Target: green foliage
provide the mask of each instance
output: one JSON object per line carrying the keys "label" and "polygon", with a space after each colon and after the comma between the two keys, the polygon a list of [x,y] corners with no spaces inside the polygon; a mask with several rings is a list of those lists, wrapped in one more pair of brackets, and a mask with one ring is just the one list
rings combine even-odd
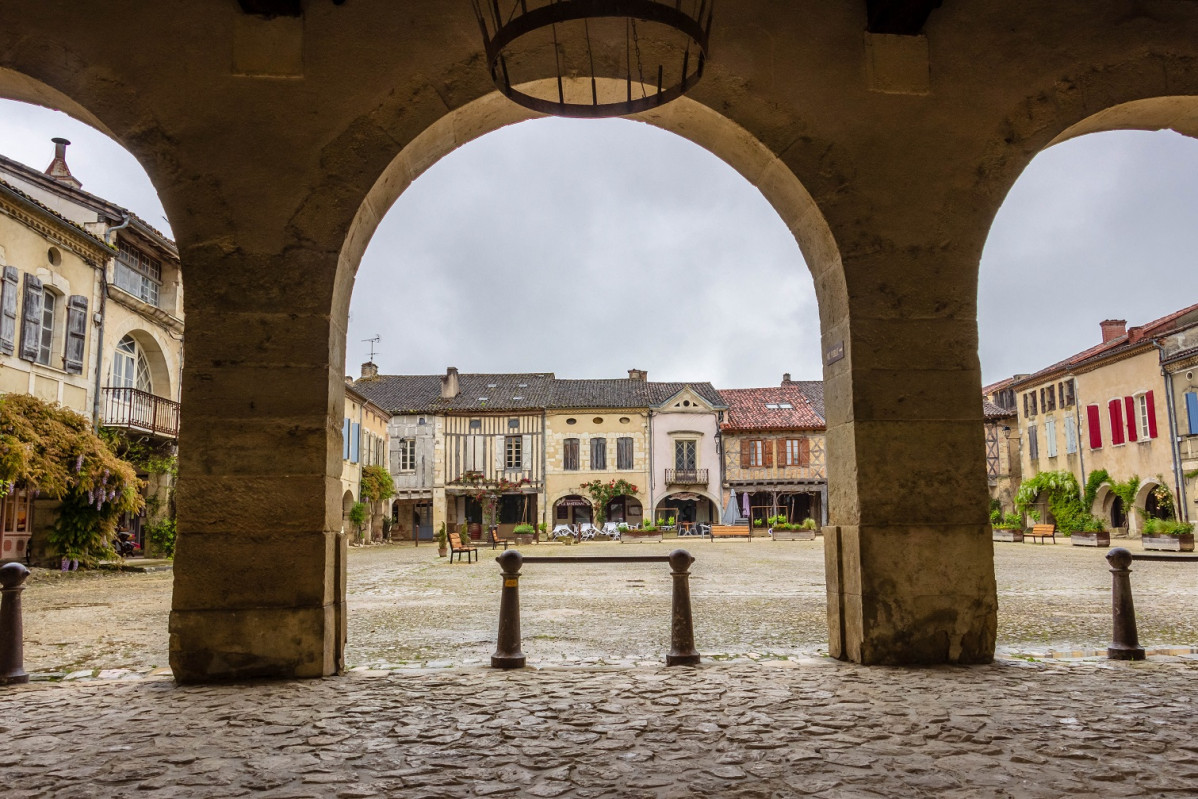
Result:
{"label": "green foliage", "polygon": [[656,524],[651,521],[646,521],[648,522],[643,523],[640,529],[642,531],[651,532],[655,532],[659,530],[659,528]]}
{"label": "green foliage", "polygon": [[595,518],[594,525],[601,526],[606,520],[606,509],[611,500],[617,497],[626,495],[631,496],[636,494],[638,487],[623,478],[616,480],[605,481],[597,480],[581,483],[580,487],[588,492],[592,499],[593,509]]}
{"label": "green foliage", "polygon": [[1016,512],[1011,512],[1004,514],[1000,512],[996,520],[992,513],[992,526],[998,529],[1009,529],[1018,530],[1023,528],[1023,521],[1021,515]]}
{"label": "green foliage", "polygon": [[753,526],[756,528],[764,527],[765,520],[761,519],[755,519],[753,522]]}
{"label": "green foliage", "polygon": [[361,478],[361,497],[368,502],[384,501],[394,495],[394,486],[391,476],[382,466],[372,465],[363,467]]}
{"label": "green foliage", "polygon": [[1104,529],[1102,521],[1092,516],[1083,508],[1081,488],[1072,473],[1064,471],[1045,471],[1038,474],[1022,483],[1015,497],[1015,505],[1019,511],[1039,520],[1039,514],[1033,505],[1042,494],[1046,496],[1049,511],[1055,520],[1058,530],[1067,535],[1073,532]]}
{"label": "green foliage", "polygon": [[144,438],[130,438],[122,431],[107,427],[100,427],[99,436],[118,456],[132,464],[137,470],[150,474],[169,474],[173,479],[178,473],[178,459],[173,450],[174,444],[167,442],[156,443]]}
{"label": "green foliage", "polygon": [[146,537],[155,550],[162,553],[166,557],[173,557],[176,542],[177,530],[175,519],[165,518],[144,527]]}
{"label": "green foliage", "polygon": [[366,522],[367,516],[367,506],[361,502],[357,502],[352,506],[348,516],[349,521],[355,525],[361,533],[361,526]]}
{"label": "green foliage", "polygon": [[1198,479],[1198,469],[1187,471],[1184,474],[1185,479]]}
{"label": "green foliage", "polygon": [[1154,518],[1149,518],[1144,520],[1141,532],[1143,536],[1168,536],[1179,537],[1183,535],[1193,534],[1194,524]]}
{"label": "green foliage", "polygon": [[1163,513],[1167,518],[1176,519],[1177,515],[1172,493],[1164,481],[1163,477],[1158,474],[1157,479],[1158,485],[1152,489],[1152,494],[1156,500],[1158,512]]}
{"label": "green foliage", "polygon": [[804,519],[802,523],[798,525],[798,529],[805,530],[817,530],[818,524],[814,518],[809,517]]}
{"label": "green foliage", "polygon": [[442,522],[434,534],[434,538],[440,547],[445,547],[447,540],[447,531],[445,522]]}
{"label": "green foliage", "polygon": [[513,529],[513,535],[531,535],[535,533],[535,528],[530,524],[518,524]]}

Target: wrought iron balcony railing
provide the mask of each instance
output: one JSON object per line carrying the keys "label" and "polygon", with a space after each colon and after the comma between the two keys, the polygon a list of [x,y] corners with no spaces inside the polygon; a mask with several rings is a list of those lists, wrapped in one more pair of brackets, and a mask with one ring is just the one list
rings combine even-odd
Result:
{"label": "wrought iron balcony railing", "polygon": [[708,483],[708,478],[709,470],[705,468],[701,469],[665,469],[665,481],[667,485],[704,485]]}
{"label": "wrought iron balcony railing", "polygon": [[175,439],[178,435],[180,412],[179,403],[133,388],[109,388],[104,388],[103,425],[137,431]]}

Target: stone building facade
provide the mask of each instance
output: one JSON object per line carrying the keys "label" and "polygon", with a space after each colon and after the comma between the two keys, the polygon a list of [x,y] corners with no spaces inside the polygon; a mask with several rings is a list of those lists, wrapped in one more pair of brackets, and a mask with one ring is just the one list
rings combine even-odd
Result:
{"label": "stone building facade", "polygon": [[795,524],[811,517],[821,526],[827,524],[827,474],[823,388],[821,381],[793,381],[787,373],[779,387],[742,389],[721,389],[719,393],[729,408],[721,428],[723,436],[723,507],[736,502],[735,517],[750,517],[750,524],[783,512]]}
{"label": "stone building facade", "polygon": [[[360,542],[382,539],[383,531],[383,517],[390,514],[390,502],[362,500],[362,470],[370,465],[388,468],[389,430],[390,413],[358,391],[347,380],[345,406],[345,415],[342,421],[343,441],[341,485],[342,531]],[[359,501],[365,501],[367,506],[367,518],[360,531],[350,519],[352,509]]]}
{"label": "stone building facade", "polygon": [[727,407],[720,395],[709,382],[658,384],[663,394],[651,409],[650,421],[651,441],[651,503],[655,522],[661,523],[673,519],[680,525],[718,522],[723,506],[720,498],[722,443],[720,425]]}

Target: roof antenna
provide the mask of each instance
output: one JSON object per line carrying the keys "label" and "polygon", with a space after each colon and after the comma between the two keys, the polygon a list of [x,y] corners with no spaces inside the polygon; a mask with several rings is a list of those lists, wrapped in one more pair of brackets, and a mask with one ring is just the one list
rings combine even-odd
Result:
{"label": "roof antenna", "polygon": [[375,345],[381,341],[381,336],[378,334],[368,339],[362,340],[364,343],[368,341],[371,344],[370,353],[368,360],[373,364],[376,352]]}

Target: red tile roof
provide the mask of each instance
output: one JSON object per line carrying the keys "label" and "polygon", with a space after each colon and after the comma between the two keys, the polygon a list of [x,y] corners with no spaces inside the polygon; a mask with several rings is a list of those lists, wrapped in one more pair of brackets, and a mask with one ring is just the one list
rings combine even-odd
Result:
{"label": "red tile roof", "polygon": [[[743,389],[726,389],[719,392],[728,406],[728,411],[722,429],[732,432],[754,430],[824,430],[826,426],[824,418],[820,415],[801,387],[797,385],[785,385],[775,387]],[[792,408],[767,409],[767,404],[790,403]]]}

